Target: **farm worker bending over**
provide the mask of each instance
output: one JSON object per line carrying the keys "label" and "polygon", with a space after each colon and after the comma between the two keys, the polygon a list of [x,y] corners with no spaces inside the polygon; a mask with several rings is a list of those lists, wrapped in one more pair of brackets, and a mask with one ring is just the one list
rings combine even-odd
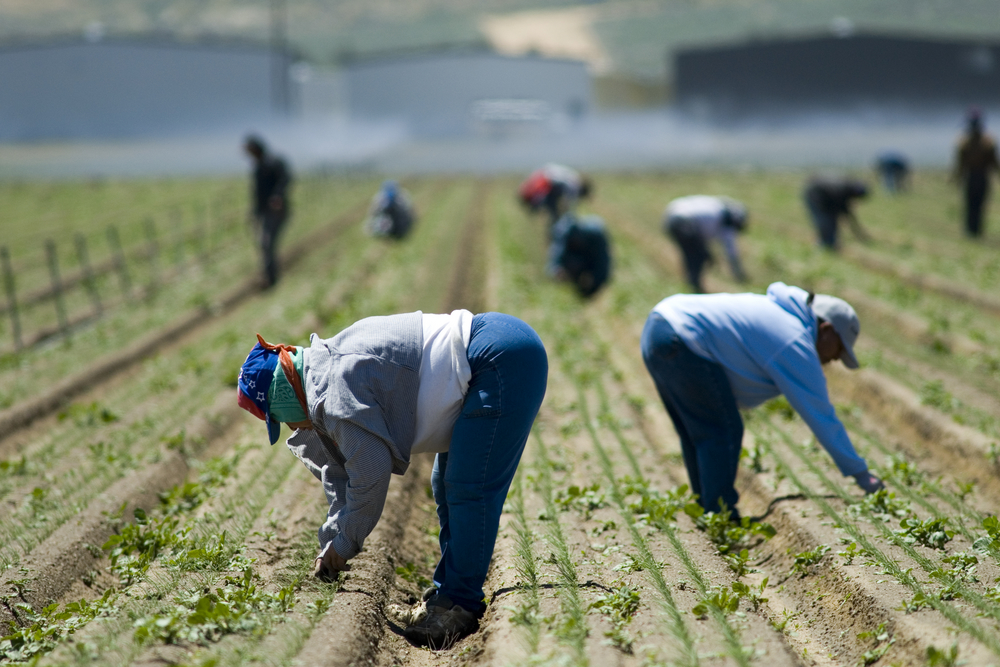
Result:
{"label": "farm worker bending over", "polygon": [[274,286],[278,277],[277,254],[277,241],[289,214],[288,190],[292,180],[291,174],[285,161],[269,152],[263,140],[252,134],[245,139],[244,150],[254,161],[254,169],[252,179],[252,215],[256,225],[261,252],[265,282],[268,287]]}
{"label": "farm worker bending over", "polygon": [[367,230],[373,236],[400,239],[406,236],[409,232],[415,219],[415,212],[408,192],[400,187],[396,181],[387,180],[382,185],[378,193],[374,196],[370,206]]}
{"label": "farm worker bending over", "polygon": [[592,191],[592,182],[572,168],[562,165],[550,163],[535,171],[519,187],[519,196],[522,203],[532,212],[544,209],[548,213],[550,225],[554,225],[565,213],[573,211],[578,200],[589,197]]}
{"label": "farm worker bending over", "polygon": [[822,365],[839,358],[851,370],[859,367],[853,349],[860,327],[854,308],[841,299],[826,295],[815,295],[777,281],[770,285],[766,295],[752,294],[674,295],[657,304],[648,318],[641,339],[642,356],[680,438],[683,457],[693,491],[706,511],[720,511],[721,504],[734,509],[739,496],[734,486],[744,430],[739,408],[751,408],[782,393],[805,421],[844,475],[853,477],[866,494],[882,488],[882,482],[868,471],[867,463],[856,452],[829,399]]}
{"label": "farm worker bending over", "polygon": [[808,182],[803,196],[818,235],[819,244],[827,249],[836,250],[838,245],[837,239],[838,225],[841,217],[845,217],[857,238],[866,242],[870,238],[861,227],[852,209],[854,200],[868,197],[868,187],[863,181],[847,178],[823,178],[815,177]]}
{"label": "farm worker bending over", "polygon": [[747,281],[741,265],[736,239],[737,234],[745,230],[748,216],[745,206],[732,198],[700,195],[693,195],[675,199],[668,204],[663,217],[664,231],[675,241],[682,252],[688,281],[696,293],[704,292],[701,276],[704,265],[713,261],[708,243],[717,238],[723,245],[734,277],[741,282]]}
{"label": "farm worker bending over", "polygon": [[596,216],[585,216],[579,219],[574,213],[567,213],[552,228],[547,271],[554,279],[572,282],[581,297],[591,297],[609,280],[612,266],[609,241],[603,220]]}
{"label": "farm worker bending over", "polygon": [[440,524],[441,557],[434,574],[435,589],[425,592],[426,605],[404,631],[409,640],[438,649],[476,630],[485,607],[483,586],[493,551],[503,504],[547,385],[547,357],[541,341],[530,327],[515,317],[498,313],[478,314],[458,309],[449,314],[412,313],[362,319],[328,340],[312,334],[309,347],[270,345],[260,337],[244,363],[238,380],[240,405],[266,422],[270,444],[277,442],[281,421],[296,429],[286,445],[322,483],[329,502],[328,518],[318,532],[320,548],[314,573],[321,578],[334,578],[361,549],[383,511],[391,473],[403,475],[414,452],[437,452],[431,482]]}

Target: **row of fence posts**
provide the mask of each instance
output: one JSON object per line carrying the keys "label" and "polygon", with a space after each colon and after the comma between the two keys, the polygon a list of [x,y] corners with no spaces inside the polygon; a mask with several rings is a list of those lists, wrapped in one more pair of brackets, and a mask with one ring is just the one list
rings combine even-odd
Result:
{"label": "row of fence posts", "polygon": [[[50,295],[54,302],[60,334],[68,338],[71,334],[71,326],[64,299],[64,287],[60,272],[55,240],[48,239],[44,242],[51,283]],[[16,280],[8,247],[0,245],[0,262],[7,301],[7,311],[10,317],[15,349],[20,351],[24,346],[20,313],[16,290]],[[93,317],[101,317],[105,311],[97,286],[97,277],[90,262],[86,238],[81,234],[77,234],[74,239],[81,275],[80,280],[88,294],[93,307]],[[117,226],[107,227],[106,236],[111,252],[112,271],[117,274],[120,288],[124,298],[128,301],[132,296],[132,282]],[[153,218],[147,218],[144,223],[151,293],[157,288],[160,277],[158,262],[160,246]],[[175,211],[172,216],[174,232],[174,260],[177,265],[183,264],[185,238],[179,212]],[[196,228],[193,239],[199,256],[205,255],[207,230],[204,218],[202,224]]]}

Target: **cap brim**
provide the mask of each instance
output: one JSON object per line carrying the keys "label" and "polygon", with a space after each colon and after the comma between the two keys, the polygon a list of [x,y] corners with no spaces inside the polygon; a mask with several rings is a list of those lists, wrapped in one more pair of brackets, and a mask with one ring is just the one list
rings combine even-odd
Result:
{"label": "cap brim", "polygon": [[280,434],[281,424],[269,417],[266,423],[267,425],[268,435],[270,444],[273,445],[278,441]]}
{"label": "cap brim", "polygon": [[859,364],[853,350],[848,347],[847,345],[842,343],[843,347],[843,350],[839,358],[846,368],[854,370],[859,368]]}

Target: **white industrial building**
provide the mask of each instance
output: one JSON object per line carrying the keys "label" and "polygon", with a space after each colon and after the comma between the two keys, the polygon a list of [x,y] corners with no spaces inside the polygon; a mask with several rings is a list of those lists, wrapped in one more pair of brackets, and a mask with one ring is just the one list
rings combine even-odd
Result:
{"label": "white industrial building", "polygon": [[391,120],[404,122],[416,135],[452,136],[526,125],[543,126],[577,119],[588,113],[591,102],[591,80],[584,62],[531,56],[507,56],[485,51],[464,51],[456,50],[375,58],[346,65],[344,86],[351,118],[359,120]]}
{"label": "white industrial building", "polygon": [[280,116],[289,104],[288,79],[289,57],[272,53],[266,46],[234,43],[185,43],[170,39],[118,39],[92,35],[79,38],[0,46],[0,141],[142,137],[242,128]]}

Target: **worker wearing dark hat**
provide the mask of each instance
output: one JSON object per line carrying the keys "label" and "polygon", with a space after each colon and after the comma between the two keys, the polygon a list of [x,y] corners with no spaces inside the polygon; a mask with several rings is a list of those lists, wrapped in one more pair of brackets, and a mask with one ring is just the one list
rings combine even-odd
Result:
{"label": "worker wearing dark hat", "polygon": [[882,489],[882,482],[870,472],[864,459],[857,454],[830,401],[822,366],[838,358],[848,369],[859,367],[853,348],[860,330],[857,314],[844,300],[826,295],[815,295],[780,282],[769,285],[766,295],[752,294],[672,295],[656,305],[648,318],[641,339],[642,356],[679,436],[692,491],[705,511],[733,510],[735,519],[738,496],[735,485],[744,430],[740,409],[748,409],[783,394],[808,425],[843,475],[852,477],[867,494]]}
{"label": "worker wearing dark hat", "polygon": [[285,161],[269,152],[263,140],[255,135],[249,135],[244,142],[244,151],[254,160],[252,213],[257,229],[258,239],[261,250],[264,279],[267,286],[273,286],[277,281],[278,276],[277,257],[277,241],[289,216],[290,208],[288,197],[288,190],[292,179],[291,174]]}
{"label": "worker wearing dark hat", "polygon": [[832,250],[838,249],[838,226],[841,219],[846,219],[856,237],[865,242],[870,238],[860,225],[853,211],[854,200],[866,198],[868,194],[868,187],[864,182],[851,178],[827,177],[813,177],[807,184],[803,196],[817,233],[820,246]]}
{"label": "worker wearing dark hat", "polygon": [[989,194],[990,178],[992,174],[1000,170],[998,159],[996,143],[993,137],[984,132],[982,116],[978,109],[971,109],[967,117],[967,130],[958,147],[956,155],[955,177],[963,189],[965,209],[965,233],[971,237],[980,237],[983,232],[983,211]]}
{"label": "worker wearing dark hat", "polygon": [[434,574],[434,588],[425,593],[425,604],[411,617],[403,634],[412,641],[439,649],[476,630],[485,607],[483,586],[492,556],[504,501],[546,388],[547,356],[538,335],[520,319],[498,313],[473,314],[461,309],[445,316],[416,313],[362,319],[329,340],[312,335],[309,347],[267,344],[259,335],[239,374],[239,405],[267,423],[269,442],[276,443],[281,421],[296,430],[286,444],[322,483],[330,505],[326,520],[320,528],[315,573],[319,578],[335,578],[359,552],[382,513],[391,474],[404,474],[414,453],[436,452],[431,482],[439,516],[441,557]]}

